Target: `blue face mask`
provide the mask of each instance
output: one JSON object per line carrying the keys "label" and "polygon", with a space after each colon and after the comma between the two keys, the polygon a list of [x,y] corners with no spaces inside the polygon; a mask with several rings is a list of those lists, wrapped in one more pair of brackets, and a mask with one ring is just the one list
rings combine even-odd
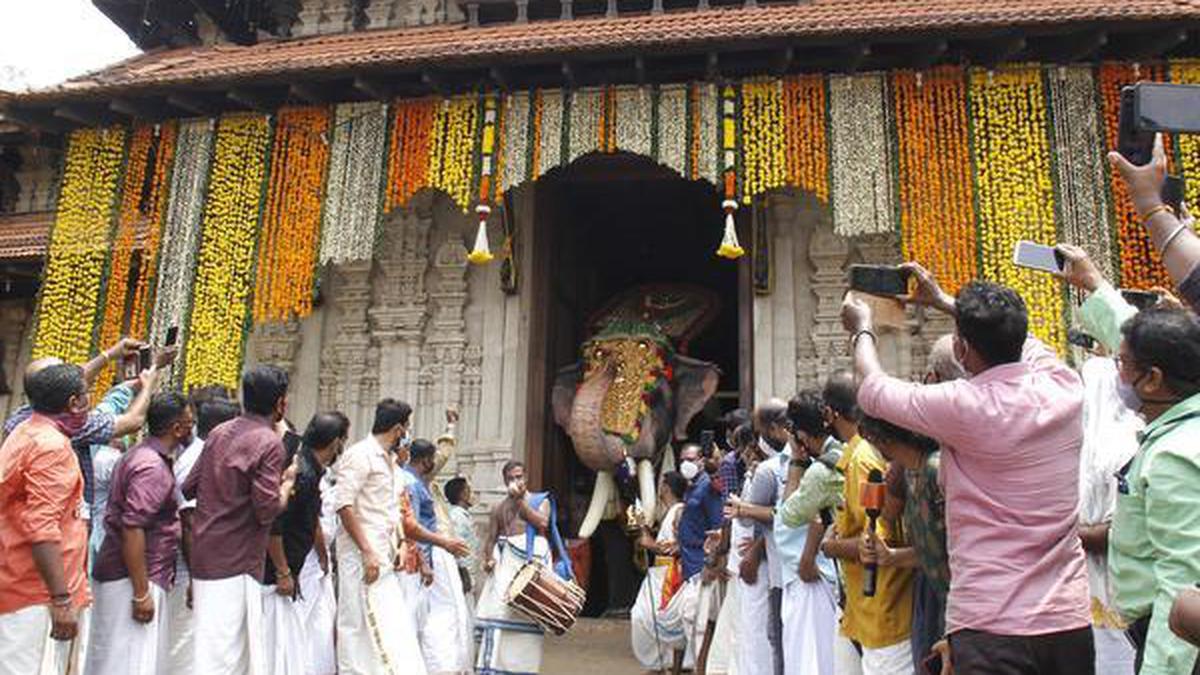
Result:
{"label": "blue face mask", "polygon": [[1140,411],[1143,405],[1143,400],[1136,390],[1136,386],[1144,376],[1144,374],[1140,375],[1133,383],[1126,383],[1117,373],[1116,392],[1119,398],[1124,405],[1135,413]]}

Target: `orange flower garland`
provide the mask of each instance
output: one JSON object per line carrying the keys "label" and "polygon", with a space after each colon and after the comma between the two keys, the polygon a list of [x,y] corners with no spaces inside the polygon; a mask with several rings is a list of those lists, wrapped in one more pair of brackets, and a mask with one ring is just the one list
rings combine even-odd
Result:
{"label": "orange flower garland", "polygon": [[91,357],[96,322],[124,156],[127,135],[123,127],[83,129],[71,133],[68,142],[59,199],[44,272],[38,316],[37,332],[32,351],[33,358],[58,357],[68,362],[83,363]]}
{"label": "orange flower garland", "polygon": [[[1170,287],[1170,281],[1155,252],[1127,193],[1113,168],[1110,173],[1113,210],[1115,214],[1120,263],[1120,282],[1123,287],[1131,288]],[[1121,88],[1141,80],[1161,80],[1164,74],[1161,66],[1140,66],[1135,73],[1134,66],[1122,63],[1107,63],[1101,65],[1099,73],[1099,84],[1107,147],[1115,149],[1117,142]],[[1168,145],[1168,158],[1171,153]]]}
{"label": "orange flower garland", "polygon": [[389,211],[396,207],[405,205],[420,190],[429,185],[430,147],[434,124],[441,103],[437,99],[426,98],[395,101],[388,165],[387,185],[385,199],[385,210]]}
{"label": "orange flower garland", "polygon": [[[113,344],[123,333],[135,337],[144,337],[146,328],[146,294],[151,285],[156,267],[157,250],[169,188],[168,172],[174,152],[175,124],[136,126],[132,133],[123,183],[120,209],[111,251],[110,268],[106,288],[103,319],[100,328],[98,344],[102,346]],[[108,363],[95,380],[93,395],[99,395],[112,383],[117,364]],[[132,264],[135,251],[140,244],[143,248],[136,271]],[[127,308],[131,284],[134,288],[134,298]]]}
{"label": "orange flower garland", "polygon": [[329,137],[331,112],[326,107],[295,107],[282,109],[277,116],[270,167],[271,171],[258,247],[258,269],[253,312],[255,322],[280,321],[296,316],[302,317],[311,313],[315,270],[320,243],[320,232],[325,179],[329,158],[329,146],[321,139]]}
{"label": "orange flower garland", "polygon": [[973,201],[964,73],[959,67],[945,67],[926,73],[896,72],[892,79],[897,137],[902,245],[905,259],[920,262],[933,272],[948,292],[953,293],[977,275]]}
{"label": "orange flower garland", "polygon": [[783,117],[785,128],[787,170],[786,183],[812,193],[827,205],[829,197],[829,177],[826,129],[826,89],[824,76],[819,75],[802,75],[785,78],[783,82]]}

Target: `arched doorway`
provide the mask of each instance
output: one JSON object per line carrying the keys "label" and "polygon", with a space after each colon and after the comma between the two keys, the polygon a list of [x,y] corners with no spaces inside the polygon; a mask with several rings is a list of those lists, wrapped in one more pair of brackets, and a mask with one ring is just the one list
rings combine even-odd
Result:
{"label": "arched doorway", "polygon": [[[576,459],[571,440],[556,423],[548,406],[555,371],[580,359],[580,344],[592,335],[587,320],[617,295],[639,285],[653,283],[689,283],[712,291],[720,307],[709,326],[686,345],[686,355],[718,364],[722,372],[718,393],[690,427],[693,440],[702,428],[712,428],[720,414],[750,399],[750,265],[718,258],[714,253],[720,241],[723,214],[720,195],[709,182],[688,180],[642,156],[619,154],[585,156],[567,167],[549,172],[534,185],[535,212],[532,236],[532,297],[529,400],[528,456],[542,463],[530,471],[559,496],[561,525],[573,536],[586,509],[595,475]],[[589,611],[620,610],[632,604],[639,580],[632,563],[633,549],[623,530],[623,517],[603,523],[592,539]]]}

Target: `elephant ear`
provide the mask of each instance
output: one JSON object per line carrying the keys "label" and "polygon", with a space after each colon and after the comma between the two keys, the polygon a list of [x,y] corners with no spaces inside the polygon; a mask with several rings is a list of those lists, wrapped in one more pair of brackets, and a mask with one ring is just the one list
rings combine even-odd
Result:
{"label": "elephant ear", "polygon": [[552,391],[552,405],[555,421],[565,430],[569,428],[570,419],[573,403],[579,383],[580,368],[579,364],[572,364],[559,370],[556,375]]}
{"label": "elephant ear", "polygon": [[676,415],[675,420],[674,439],[686,438],[687,428],[693,417],[701,411],[717,390],[721,373],[719,367],[713,363],[676,355],[673,368],[674,374]]}

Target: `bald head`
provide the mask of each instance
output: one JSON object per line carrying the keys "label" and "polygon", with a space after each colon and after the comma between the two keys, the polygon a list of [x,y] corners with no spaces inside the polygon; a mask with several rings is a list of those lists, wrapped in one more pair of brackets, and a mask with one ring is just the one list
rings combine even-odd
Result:
{"label": "bald head", "polygon": [[55,357],[44,357],[31,361],[26,367],[24,375],[28,377],[37,373],[48,367],[63,364],[62,359]]}
{"label": "bald head", "polygon": [[946,334],[939,338],[932,346],[928,359],[926,380],[932,382],[944,382],[966,378],[966,373],[963,367],[954,356],[953,341],[955,337],[951,334]]}
{"label": "bald head", "polygon": [[761,430],[773,424],[781,423],[787,418],[787,402],[779,398],[772,398],[756,407],[753,414],[755,423]]}

